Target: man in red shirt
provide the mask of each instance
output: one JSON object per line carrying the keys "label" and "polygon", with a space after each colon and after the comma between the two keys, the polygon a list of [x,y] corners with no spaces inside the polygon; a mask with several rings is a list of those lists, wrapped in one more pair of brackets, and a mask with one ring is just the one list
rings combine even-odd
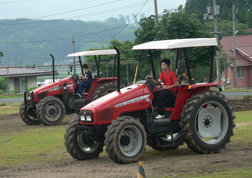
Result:
{"label": "man in red shirt", "polygon": [[165,117],[165,101],[168,99],[172,99],[176,93],[177,92],[177,88],[179,85],[178,80],[175,73],[171,70],[169,69],[170,67],[170,60],[168,59],[163,59],[161,62],[161,67],[163,71],[160,74],[160,76],[158,80],[161,84],[162,81],[164,84],[161,89],[154,92],[154,95],[153,104],[155,104],[157,99],[158,115],[154,118],[158,119],[161,119]]}

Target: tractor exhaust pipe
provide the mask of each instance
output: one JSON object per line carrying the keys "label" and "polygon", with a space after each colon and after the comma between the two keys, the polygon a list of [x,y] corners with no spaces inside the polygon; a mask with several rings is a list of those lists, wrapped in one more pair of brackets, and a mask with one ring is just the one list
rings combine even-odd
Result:
{"label": "tractor exhaust pipe", "polygon": [[52,64],[53,78],[53,84],[55,81],[55,68],[54,57],[50,52],[50,56],[52,57]]}
{"label": "tractor exhaust pipe", "polygon": [[116,49],[117,55],[117,92],[120,92],[120,53],[117,47],[114,46],[115,51]]}

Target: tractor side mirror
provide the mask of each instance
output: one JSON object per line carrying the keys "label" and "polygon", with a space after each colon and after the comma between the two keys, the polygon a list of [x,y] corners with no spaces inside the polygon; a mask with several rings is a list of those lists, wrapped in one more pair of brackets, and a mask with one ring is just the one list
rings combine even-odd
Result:
{"label": "tractor side mirror", "polygon": [[68,70],[68,74],[69,74],[73,71],[72,70],[73,65],[71,63]]}

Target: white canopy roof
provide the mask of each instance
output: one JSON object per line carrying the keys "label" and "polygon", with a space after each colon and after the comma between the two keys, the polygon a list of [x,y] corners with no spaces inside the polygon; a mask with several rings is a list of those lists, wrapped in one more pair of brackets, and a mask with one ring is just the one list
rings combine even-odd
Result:
{"label": "white canopy roof", "polygon": [[114,49],[109,49],[107,50],[101,50],[87,51],[83,51],[75,53],[68,54],[67,57],[71,57],[82,56],[87,56],[102,55],[110,55],[115,54],[113,55],[117,54],[116,50]]}
{"label": "white canopy roof", "polygon": [[174,39],[168,40],[152,41],[137,45],[136,45],[131,49],[134,50],[144,50],[155,49],[159,50],[164,49],[169,49],[184,48],[193,47],[212,46],[217,46],[217,40],[214,38],[189,38],[187,39]]}

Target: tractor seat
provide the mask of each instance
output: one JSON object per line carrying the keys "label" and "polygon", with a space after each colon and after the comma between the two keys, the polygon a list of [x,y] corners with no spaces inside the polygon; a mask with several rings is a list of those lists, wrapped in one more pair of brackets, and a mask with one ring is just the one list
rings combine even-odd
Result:
{"label": "tractor seat", "polygon": [[[166,107],[174,107],[176,102],[177,94],[175,94],[173,92],[173,98],[171,99],[166,99],[165,106]],[[175,93],[178,93],[179,87],[178,85],[177,90],[177,92]]]}
{"label": "tractor seat", "polygon": [[173,98],[171,99],[166,99],[165,103],[165,107],[174,107],[175,105],[177,95],[174,94]]}
{"label": "tractor seat", "polygon": [[89,93],[89,91],[91,87],[91,85],[88,87],[84,87],[83,90],[84,93]]}

